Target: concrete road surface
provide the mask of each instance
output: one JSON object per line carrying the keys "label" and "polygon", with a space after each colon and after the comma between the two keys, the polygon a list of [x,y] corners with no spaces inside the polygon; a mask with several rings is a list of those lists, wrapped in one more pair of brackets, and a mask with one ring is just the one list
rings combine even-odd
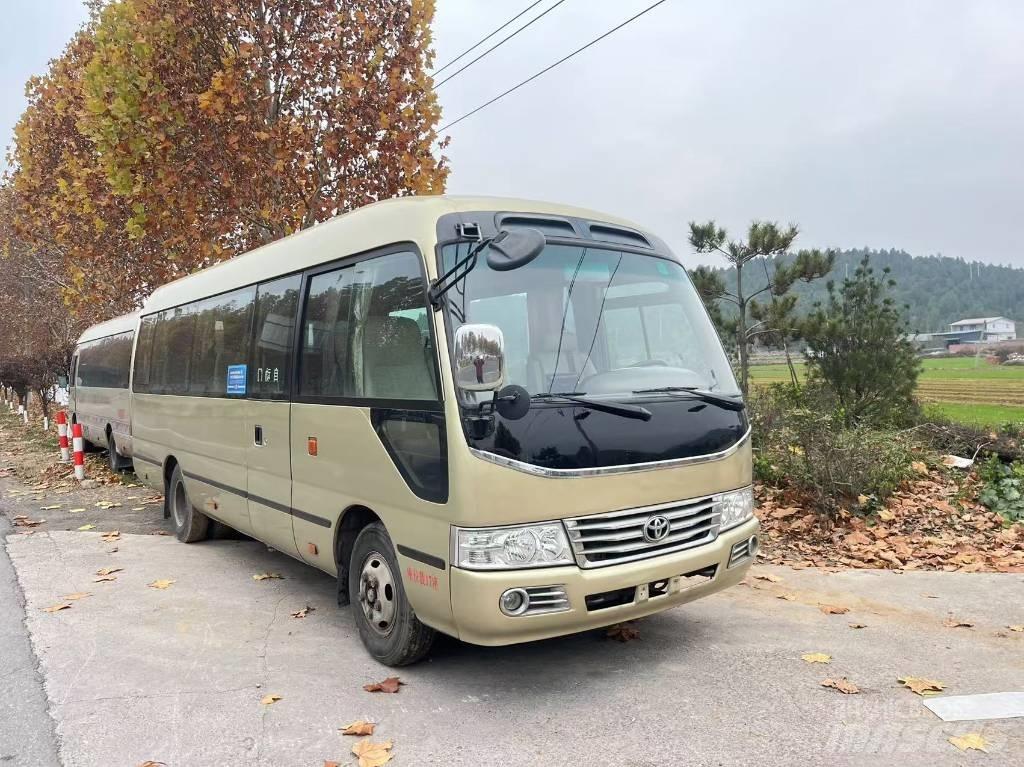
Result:
{"label": "concrete road surface", "polygon": [[[836,765],[1007,765],[1024,763],[1024,719],[944,724],[922,706],[923,699],[896,684],[897,676],[939,679],[949,695],[1024,689],[1024,635],[1004,627],[1024,623],[1024,578],[1018,575],[757,570],[781,581],[760,580],[639,623],[642,638],[621,644],[594,632],[530,645],[487,649],[441,640],[429,661],[397,672],[406,683],[398,694],[369,694],[361,686],[394,674],[365,655],[348,612],[335,608],[333,579],[249,540],[222,540],[187,546],[165,536],[123,535],[119,543],[104,543],[96,533],[43,532],[8,537],[7,548],[24,592],[29,631],[56,729],[61,763],[70,767],[131,767],[150,759],[174,767],[258,765],[320,767],[326,759],[354,765],[353,738],[340,736],[337,728],[359,718],[379,722],[374,741],[393,740],[393,765]],[[53,764],[30,670],[15,689],[25,728],[0,753],[40,753],[31,765]],[[989,753],[959,752],[946,738],[978,731],[989,741]],[[846,676],[862,690],[848,696],[820,685],[821,680]],[[92,593],[57,613],[42,611],[75,592]],[[800,656],[813,651],[833,656],[831,665],[808,664]],[[121,567],[114,581],[95,583],[98,568]],[[825,615],[821,603],[849,607],[847,615]],[[950,615],[975,626],[949,629],[943,622]],[[253,573],[278,572],[285,578],[253,581]],[[308,605],[316,609],[301,620],[289,614]],[[175,581],[163,591],[146,586],[159,579]],[[268,707],[259,701],[269,693],[282,698]],[[4,600],[5,633],[13,606]]]}

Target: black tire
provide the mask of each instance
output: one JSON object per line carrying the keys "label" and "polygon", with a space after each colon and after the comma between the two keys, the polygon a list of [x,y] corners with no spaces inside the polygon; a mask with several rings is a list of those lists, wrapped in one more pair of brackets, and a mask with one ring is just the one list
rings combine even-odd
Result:
{"label": "black tire", "polygon": [[108,452],[108,464],[111,471],[115,473],[121,473],[125,468],[125,460],[116,452],[116,441],[112,432],[108,432],[107,436]]}
{"label": "black tire", "polygon": [[187,543],[197,542],[206,538],[210,519],[204,514],[195,509],[189,499],[180,467],[175,466],[168,488],[167,497],[172,520],[177,538],[181,541]]}
{"label": "black tire", "polygon": [[[376,660],[388,666],[403,666],[417,662],[428,653],[437,633],[419,621],[408,601],[391,540],[382,522],[375,522],[363,528],[355,541],[349,566],[348,588],[354,619],[365,647]],[[383,614],[374,614],[367,596],[375,598],[373,603],[384,608]],[[367,584],[364,584],[364,568],[368,570]],[[378,594],[374,585],[384,582]],[[373,573],[379,573],[383,576],[379,578]]]}

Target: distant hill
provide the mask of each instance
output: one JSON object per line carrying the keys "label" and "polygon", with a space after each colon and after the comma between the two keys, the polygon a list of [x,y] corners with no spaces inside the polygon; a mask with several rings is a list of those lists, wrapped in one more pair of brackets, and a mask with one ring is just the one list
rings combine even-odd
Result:
{"label": "distant hill", "polygon": [[[794,289],[801,297],[799,307],[804,312],[816,301],[827,298],[826,282],[830,279],[840,283],[848,271],[851,275],[865,253],[870,254],[872,267],[879,273],[886,266],[896,283],[892,296],[900,306],[906,305],[906,315],[912,332],[933,332],[947,329],[947,325],[959,319],[988,316],[1004,316],[1018,321],[1018,333],[1024,333],[1024,273],[1024,269],[966,261],[962,259],[939,256],[916,257],[899,250],[854,249],[839,252],[832,274],[809,285],[800,283]],[[753,291],[765,285],[765,277],[761,269],[748,267],[744,271],[744,288],[751,284]],[[718,270],[730,291],[735,289],[735,271],[731,268]],[[728,311],[728,302],[722,302],[723,310]]]}

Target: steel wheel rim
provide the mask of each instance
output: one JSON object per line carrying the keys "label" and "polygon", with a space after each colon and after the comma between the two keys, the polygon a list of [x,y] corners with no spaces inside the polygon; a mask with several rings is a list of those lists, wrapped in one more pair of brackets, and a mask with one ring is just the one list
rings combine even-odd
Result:
{"label": "steel wheel rim", "polygon": [[364,560],[360,575],[359,588],[359,602],[367,623],[376,634],[387,637],[393,630],[397,611],[397,587],[390,567],[386,559],[379,552],[371,551]]}
{"label": "steel wheel rim", "polygon": [[172,509],[175,523],[178,528],[183,528],[186,520],[186,512],[188,501],[183,482],[178,482],[174,489],[174,494],[172,504]]}

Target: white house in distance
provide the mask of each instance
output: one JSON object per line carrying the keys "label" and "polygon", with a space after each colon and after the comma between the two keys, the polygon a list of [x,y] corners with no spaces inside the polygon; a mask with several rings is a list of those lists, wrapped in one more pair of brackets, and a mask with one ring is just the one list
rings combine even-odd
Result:
{"label": "white house in distance", "polygon": [[1004,317],[965,318],[950,325],[951,334],[962,334],[965,340],[988,341],[1004,341],[1016,339],[1015,322]]}

